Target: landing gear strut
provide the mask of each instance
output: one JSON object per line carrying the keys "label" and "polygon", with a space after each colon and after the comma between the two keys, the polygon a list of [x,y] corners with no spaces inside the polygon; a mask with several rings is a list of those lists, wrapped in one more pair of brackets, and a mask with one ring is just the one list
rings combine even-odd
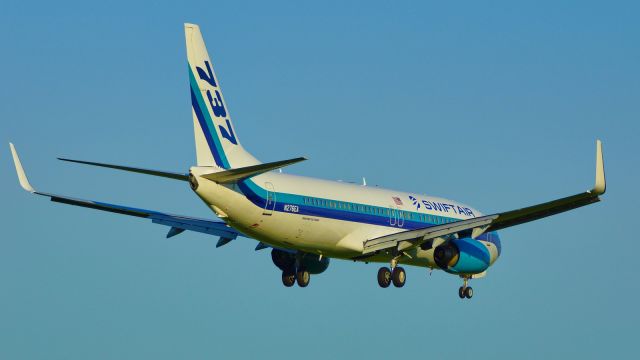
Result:
{"label": "landing gear strut", "polygon": [[463,286],[460,287],[458,293],[460,298],[463,299],[465,298],[470,299],[473,297],[473,288],[469,286],[468,287],[468,283],[469,277],[463,277]]}

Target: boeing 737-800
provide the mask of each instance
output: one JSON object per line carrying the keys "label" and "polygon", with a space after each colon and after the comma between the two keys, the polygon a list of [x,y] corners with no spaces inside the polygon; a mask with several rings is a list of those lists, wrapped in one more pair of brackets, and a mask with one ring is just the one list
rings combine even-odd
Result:
{"label": "boeing 737-800", "polygon": [[330,258],[389,264],[378,269],[377,278],[380,287],[404,287],[406,272],[400,265],[410,265],[442,270],[461,278],[463,282],[458,294],[460,298],[472,298],[473,290],[468,283],[470,279],[482,277],[501,254],[501,242],[497,230],[550,216],[599,201],[606,188],[601,141],[596,142],[596,175],[594,189],[576,195],[520,209],[487,215],[466,204],[442,198],[360,185],[285,174],[276,170],[307,159],[302,157],[267,163],[260,162],[243,147],[235,130],[198,25],[184,24],[197,163],[186,172],[169,172],[102,163],[67,159],[61,160],[169,178],[188,183],[190,187],[220,220],[210,220],[52,194],[35,190],[30,184],[14,146],[10,145],[20,184],[28,192],[49,197],[52,201],[149,219],[154,223],[170,227],[166,237],[173,237],[187,230],[213,235],[219,238],[217,248],[241,236],[258,240],[256,250],[271,248],[272,261],[281,271],[283,285],[306,287],[310,281],[310,274],[318,274],[328,269]]}

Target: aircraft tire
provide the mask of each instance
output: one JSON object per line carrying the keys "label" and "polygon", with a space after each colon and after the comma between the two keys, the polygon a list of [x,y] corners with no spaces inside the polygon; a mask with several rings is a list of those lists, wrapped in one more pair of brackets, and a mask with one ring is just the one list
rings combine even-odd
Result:
{"label": "aircraft tire", "polygon": [[459,289],[459,295],[460,299],[464,299],[465,297],[465,288],[461,286]]}
{"label": "aircraft tire", "polygon": [[468,299],[471,299],[473,296],[473,288],[471,287],[467,287],[464,292],[464,296]]}
{"label": "aircraft tire", "polygon": [[379,286],[383,288],[388,288],[391,283],[391,271],[386,267],[381,267],[378,272],[377,278]]}
{"label": "aircraft tire", "polygon": [[307,287],[310,281],[310,274],[309,272],[305,270],[301,270],[296,273],[296,280],[297,282],[299,287]]}
{"label": "aircraft tire", "polygon": [[406,274],[405,270],[401,267],[395,267],[392,272],[392,281],[394,285],[394,286],[399,288],[404,286],[406,281]]}
{"label": "aircraft tire", "polygon": [[296,276],[293,274],[285,272],[282,272],[282,282],[285,287],[291,287],[295,284],[296,280]]}

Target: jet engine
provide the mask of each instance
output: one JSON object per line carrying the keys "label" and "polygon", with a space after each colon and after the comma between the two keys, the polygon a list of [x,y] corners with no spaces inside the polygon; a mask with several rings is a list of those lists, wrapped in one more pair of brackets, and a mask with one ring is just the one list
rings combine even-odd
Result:
{"label": "jet engine", "polygon": [[434,260],[438,267],[449,273],[458,274],[476,274],[484,271],[498,258],[498,250],[495,244],[484,241],[480,241],[470,238],[463,238],[448,241],[438,246],[434,250]]}
{"label": "jet engine", "polygon": [[[324,257],[320,259],[319,255],[304,253],[300,259],[300,265],[311,274],[319,274],[325,271],[328,267],[330,262],[330,258]],[[296,254],[277,249],[273,249],[271,253],[272,260],[275,265],[284,272],[295,273],[296,258]]]}

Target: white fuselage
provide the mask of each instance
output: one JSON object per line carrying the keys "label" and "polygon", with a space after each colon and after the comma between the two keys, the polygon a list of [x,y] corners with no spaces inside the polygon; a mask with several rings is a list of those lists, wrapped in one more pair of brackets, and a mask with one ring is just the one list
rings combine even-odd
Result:
{"label": "white fuselage", "polygon": [[[221,185],[198,176],[211,172],[211,168],[192,167],[191,172],[198,180],[197,194],[213,211],[229,225],[247,235],[274,247],[296,250],[343,259],[351,259],[362,254],[364,241],[382,236],[407,230],[469,218],[481,215],[478,211],[466,205],[450,200],[336,181],[332,181],[272,172],[263,174],[248,180],[255,191],[236,185]],[[424,250],[414,247],[400,262],[412,265],[434,267],[433,249]],[[391,254],[381,253],[364,261],[389,262]]]}

